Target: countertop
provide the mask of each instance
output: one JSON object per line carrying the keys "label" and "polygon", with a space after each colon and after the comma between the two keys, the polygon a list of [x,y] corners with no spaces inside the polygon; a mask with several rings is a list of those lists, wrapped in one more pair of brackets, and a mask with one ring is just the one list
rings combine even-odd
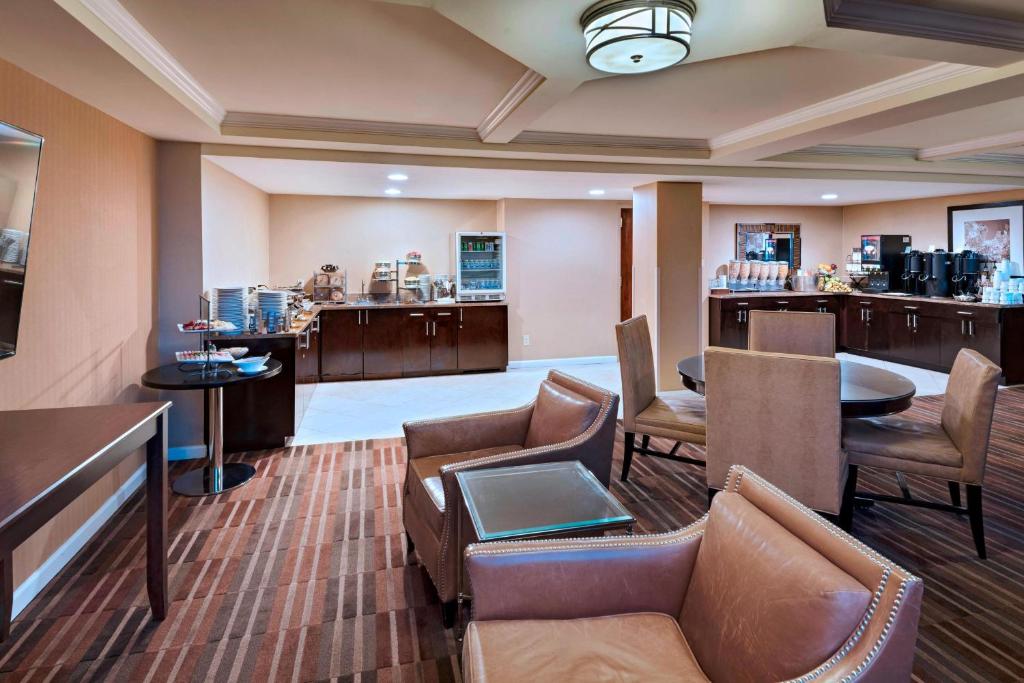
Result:
{"label": "countertop", "polygon": [[327,302],[315,304],[308,312],[303,313],[301,319],[293,321],[291,329],[287,332],[283,331],[272,334],[254,334],[246,333],[234,335],[218,334],[211,335],[211,339],[219,341],[221,346],[226,346],[226,342],[232,340],[242,341],[247,340],[298,337],[309,327],[318,314],[324,311],[338,310],[407,309],[458,308],[480,306],[507,306],[507,301],[440,303],[432,301],[427,303],[398,302],[374,304],[342,303],[331,303]]}
{"label": "countertop", "polygon": [[806,292],[798,292],[786,290],[781,291],[747,292],[711,293],[710,298],[727,299],[772,298],[780,298],[814,296],[818,297],[837,296],[848,296],[896,301],[930,303],[952,305],[960,307],[975,307],[987,309],[1012,308],[1022,308],[1024,305],[990,304],[975,302],[963,302],[950,298],[936,298],[917,296],[897,296],[881,293],[854,292],[850,293],[833,293],[816,291]]}

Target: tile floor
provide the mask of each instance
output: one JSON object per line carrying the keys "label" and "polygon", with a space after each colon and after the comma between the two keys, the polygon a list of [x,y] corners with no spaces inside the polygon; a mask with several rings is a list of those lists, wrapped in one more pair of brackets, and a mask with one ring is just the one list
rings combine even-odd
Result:
{"label": "tile floor", "polygon": [[[535,398],[538,383],[547,375],[548,368],[527,368],[494,373],[355,382],[324,383],[317,385],[309,408],[292,443],[299,445],[402,436],[402,422],[515,407]],[[948,375],[893,363],[840,354],[841,358],[878,366],[897,372],[912,380],[918,388],[918,395],[940,394],[944,392]],[[618,363],[601,364],[552,366],[560,370],[621,394]]]}

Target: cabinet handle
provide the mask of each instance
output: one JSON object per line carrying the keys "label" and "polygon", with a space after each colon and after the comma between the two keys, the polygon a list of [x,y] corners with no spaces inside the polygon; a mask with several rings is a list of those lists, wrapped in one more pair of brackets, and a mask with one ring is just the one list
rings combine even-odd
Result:
{"label": "cabinet handle", "polygon": [[918,325],[918,316],[915,312],[915,314],[913,314],[913,328],[915,332],[916,332]]}
{"label": "cabinet handle", "polygon": [[362,325],[362,310],[360,309],[361,310],[357,310],[357,325]]}
{"label": "cabinet handle", "polygon": [[872,319],[872,313],[869,309],[866,312],[866,321],[869,325]]}
{"label": "cabinet handle", "polygon": [[364,322],[367,326],[369,323],[368,310],[365,310],[364,313]]}
{"label": "cabinet handle", "polygon": [[312,322],[313,328],[313,332],[319,333],[321,330],[320,324],[320,320],[319,316],[315,316]]}
{"label": "cabinet handle", "polygon": [[436,314],[438,317],[449,316],[452,314],[449,312],[437,312]]}
{"label": "cabinet handle", "polygon": [[432,321],[432,336],[435,336],[436,338],[436,321]]}
{"label": "cabinet handle", "polygon": [[3,279],[3,284],[13,286],[22,287],[23,283],[19,281],[9,280],[5,279],[4,281]]}
{"label": "cabinet handle", "polygon": [[908,328],[912,328],[912,313],[908,312],[906,315],[907,325]]}
{"label": "cabinet handle", "polygon": [[430,322],[429,320],[425,320],[425,336],[430,336]]}
{"label": "cabinet handle", "polygon": [[422,317],[425,315],[422,313],[410,313],[409,316],[412,317]]}
{"label": "cabinet handle", "polygon": [[743,320],[743,312],[745,311],[739,310],[737,312],[737,322],[742,324]]}
{"label": "cabinet handle", "polygon": [[459,308],[459,321],[460,325],[462,324],[463,320],[463,309],[461,308]]}
{"label": "cabinet handle", "polygon": [[860,310],[860,318],[862,322],[866,322],[866,309],[862,307]]}
{"label": "cabinet handle", "polygon": [[969,331],[969,335],[973,337],[975,334],[975,324],[973,320],[969,320],[968,323]]}
{"label": "cabinet handle", "polygon": [[962,336],[966,336],[966,326],[967,320],[965,319],[961,319],[961,332]]}
{"label": "cabinet handle", "polygon": [[791,302],[785,301],[780,301],[782,300],[775,302],[779,305],[787,305]]}

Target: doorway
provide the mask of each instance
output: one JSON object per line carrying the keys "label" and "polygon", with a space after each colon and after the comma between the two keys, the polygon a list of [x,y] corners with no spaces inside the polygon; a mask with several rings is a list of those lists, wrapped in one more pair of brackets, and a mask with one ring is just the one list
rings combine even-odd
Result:
{"label": "doorway", "polygon": [[633,215],[632,208],[622,208],[621,212],[620,233],[620,322],[632,318],[632,312],[633,236]]}

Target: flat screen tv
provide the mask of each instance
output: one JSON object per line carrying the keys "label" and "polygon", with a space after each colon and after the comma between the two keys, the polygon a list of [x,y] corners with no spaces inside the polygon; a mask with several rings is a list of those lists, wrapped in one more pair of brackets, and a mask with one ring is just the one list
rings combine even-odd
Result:
{"label": "flat screen tv", "polygon": [[43,138],[12,125],[0,122],[0,359],[15,355],[17,345],[27,267],[32,219],[34,208]]}

